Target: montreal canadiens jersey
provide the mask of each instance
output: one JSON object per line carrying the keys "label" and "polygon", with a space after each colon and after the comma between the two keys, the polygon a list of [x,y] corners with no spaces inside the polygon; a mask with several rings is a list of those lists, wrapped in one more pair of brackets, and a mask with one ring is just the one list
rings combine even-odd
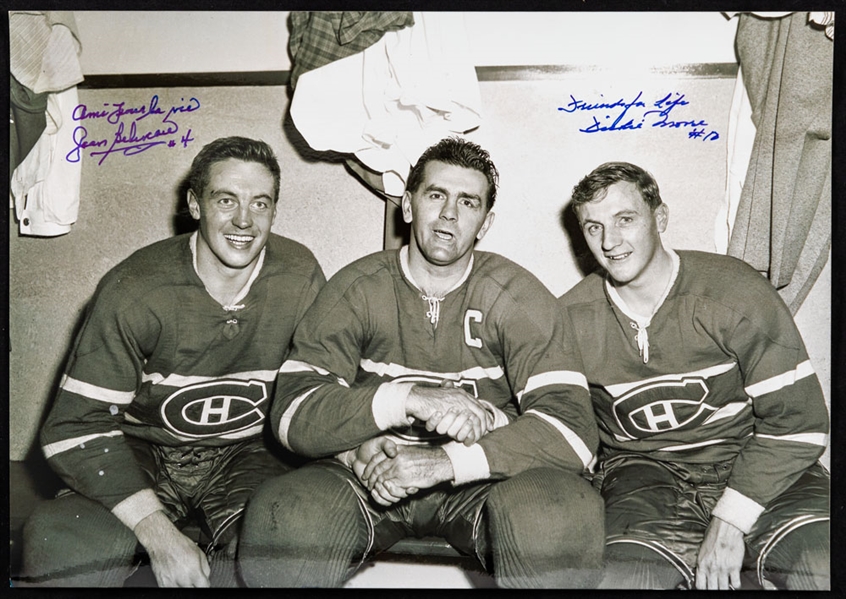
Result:
{"label": "montreal canadiens jersey", "polygon": [[582,470],[593,463],[598,438],[586,381],[553,296],[532,274],[514,263],[493,253],[475,252],[463,279],[442,298],[426,298],[413,280],[407,265],[407,246],[400,250],[384,251],[362,258],[338,272],[325,286],[297,329],[290,357],[280,369],[275,400],[271,409],[271,422],[280,441],[291,450],[314,457],[337,454],[381,434],[391,434],[409,442],[432,443],[444,441],[427,438],[423,427],[408,423],[400,390],[413,384],[438,385],[447,380],[483,401],[496,416],[497,427],[468,449],[457,443],[443,443],[453,466],[456,484],[484,478],[505,478],[532,467],[551,466]]}
{"label": "montreal canadiens jersey", "polygon": [[271,234],[245,296],[226,309],[209,295],[194,268],[193,250],[196,237],[182,235],[144,247],[111,270],[101,281],[75,343],[56,400],[41,433],[42,447],[51,465],[73,489],[112,508],[149,486],[123,437],[128,434],[161,445],[221,446],[260,436],[272,396],[277,372],[287,353],[294,328],[326,279],[310,251],[299,243]]}
{"label": "montreal canadiens jersey", "polygon": [[574,326],[599,425],[602,445],[610,455],[617,451],[637,452],[659,460],[704,463],[736,458],[728,487],[763,507],[790,485],[822,454],[827,444],[828,418],[822,390],[792,317],[777,292],[766,279],[742,261],[727,256],[693,251],[680,251],[677,279],[648,326],[648,362],[643,359],[636,340],[636,326],[611,296],[603,275],[592,273],[558,300]]}

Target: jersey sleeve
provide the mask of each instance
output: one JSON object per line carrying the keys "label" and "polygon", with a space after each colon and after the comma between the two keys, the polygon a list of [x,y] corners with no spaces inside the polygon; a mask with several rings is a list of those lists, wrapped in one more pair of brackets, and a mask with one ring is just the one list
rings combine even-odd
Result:
{"label": "jersey sleeve", "polygon": [[757,317],[744,316],[738,322],[729,341],[730,350],[736,354],[743,375],[745,392],[750,399],[756,422],[753,433],[737,458],[726,491],[712,513],[747,533],[769,502],[796,481],[802,473],[822,455],[828,443],[828,415],[822,390],[792,317],[775,290],[768,287],[760,291],[761,296],[750,300],[757,308]]}
{"label": "jersey sleeve", "polygon": [[445,448],[453,464],[456,484],[485,478],[504,479],[531,468],[544,467],[562,468],[581,472],[594,466],[599,439],[586,379],[579,355],[572,345],[574,337],[568,318],[557,309],[554,298],[543,289],[531,288],[530,292],[517,297],[502,314],[497,325],[503,351],[504,366],[514,395],[517,401],[519,415],[507,425],[491,431],[470,448],[453,442]]}
{"label": "jersey sleeve", "polygon": [[139,341],[131,323],[121,308],[119,279],[107,276],[99,286],[80,332],[75,341],[59,390],[40,435],[43,451],[51,466],[70,488],[83,495],[99,502],[109,509],[125,524],[131,528],[146,516],[162,507],[124,438],[121,426],[125,410],[133,402],[143,362]]}
{"label": "jersey sleeve", "polygon": [[[277,377],[275,396],[270,411],[270,421],[275,436],[287,449],[308,457],[325,457],[353,448],[404,420],[404,398],[395,396],[409,393],[405,386],[387,383],[380,385],[354,384],[361,360],[361,349],[366,342],[366,330],[361,307],[367,304],[355,292],[333,278],[323,289],[300,322],[293,339],[291,354],[281,367]],[[394,418],[377,417],[374,413],[374,403],[396,406]]]}

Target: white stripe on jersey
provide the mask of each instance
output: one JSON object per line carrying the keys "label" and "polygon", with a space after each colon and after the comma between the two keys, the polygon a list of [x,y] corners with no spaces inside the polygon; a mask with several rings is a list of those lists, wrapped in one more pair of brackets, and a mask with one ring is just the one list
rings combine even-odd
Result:
{"label": "white stripe on jersey", "polygon": [[759,438],[781,441],[794,442],[826,447],[828,443],[828,435],[824,433],[800,433],[784,435],[772,435],[756,433],[755,436]]}
{"label": "white stripe on jersey", "polygon": [[182,387],[210,382],[223,379],[231,379],[248,381],[257,379],[266,382],[271,382],[275,381],[277,370],[257,370],[255,371],[246,371],[234,373],[228,373],[224,376],[185,376],[177,374],[171,374],[166,377],[158,373],[143,374],[141,379],[142,383],[150,382],[154,385],[163,385],[177,387]]}
{"label": "white stripe on jersey", "polygon": [[546,386],[560,384],[580,386],[587,390],[588,386],[587,379],[582,373],[562,370],[558,371],[545,372],[537,375],[531,376],[527,381],[525,388],[517,394],[518,403],[521,401],[524,394]]}
{"label": "white stripe on jersey", "polygon": [[715,421],[727,418],[732,418],[745,409],[751,407],[752,403],[750,399],[744,402],[735,402],[725,405],[715,412],[702,423],[703,426],[713,423]]}
{"label": "white stripe on jersey", "polygon": [[[668,451],[666,452],[682,451],[722,443],[729,439],[719,438],[691,444],[681,445],[659,448],[655,451]],[[737,439],[731,439],[731,441],[735,441]],[[751,432],[750,434],[746,436],[751,436]]]}
{"label": "white stripe on jersey", "polygon": [[222,439],[239,439],[246,438],[260,434],[263,429],[263,424],[252,427],[243,430],[217,436],[217,438]]}
{"label": "white stripe on jersey", "polygon": [[330,374],[328,370],[310,364],[302,361],[294,360],[286,360],[278,370],[279,373],[289,373],[312,372],[316,372],[321,375],[325,376]]}
{"label": "white stripe on jersey", "polygon": [[580,459],[586,469],[589,469],[594,460],[594,456],[590,450],[580,437],[571,429],[558,420],[547,414],[542,413],[536,410],[530,409],[525,413],[533,415],[549,423],[559,431]]}
{"label": "white stripe on jersey", "polygon": [[78,380],[67,375],[64,375],[60,384],[61,388],[67,391],[84,396],[90,399],[112,404],[126,405],[131,404],[135,396],[135,391],[123,392],[98,386]]}
{"label": "white stripe on jersey", "polygon": [[279,439],[283,446],[292,451],[293,451],[288,440],[288,433],[292,419],[297,410],[302,402],[323,385],[318,385],[297,397],[283,414],[280,419],[278,434]]}
{"label": "white stripe on jersey", "polygon": [[479,366],[459,372],[443,373],[413,369],[393,363],[387,364],[362,358],[360,366],[364,371],[393,379],[403,376],[428,376],[451,380],[460,380],[465,379],[476,380],[487,379],[496,380],[505,375],[502,367],[484,368]]}
{"label": "white stripe on jersey", "polygon": [[56,442],[43,446],[43,452],[47,459],[64,452],[78,447],[88,441],[103,437],[110,437],[123,436],[123,432],[118,430],[105,433],[92,434]]}
{"label": "white stripe on jersey", "polygon": [[614,398],[618,398],[632,389],[648,383],[666,381],[681,381],[686,378],[694,377],[707,378],[723,374],[737,367],[737,363],[733,361],[728,363],[718,365],[699,370],[694,372],[664,375],[648,379],[616,384],[605,386],[606,391],[611,394]]}
{"label": "white stripe on jersey", "polygon": [[744,388],[748,395],[754,398],[776,391],[793,384],[797,381],[815,374],[809,359],[798,365],[795,369],[754,384]]}

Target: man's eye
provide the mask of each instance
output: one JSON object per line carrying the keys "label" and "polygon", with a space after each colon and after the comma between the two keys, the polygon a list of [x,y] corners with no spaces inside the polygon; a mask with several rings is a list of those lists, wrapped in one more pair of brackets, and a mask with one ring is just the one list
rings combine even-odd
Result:
{"label": "man's eye", "polygon": [[220,198],[218,201],[219,204],[225,207],[229,207],[233,205],[234,205],[234,200],[231,198]]}
{"label": "man's eye", "polygon": [[586,232],[591,235],[594,235],[598,233],[600,229],[601,228],[597,225],[590,225],[586,228]]}
{"label": "man's eye", "polygon": [[252,206],[254,210],[259,211],[266,211],[269,207],[269,206],[266,202],[260,201],[262,202],[253,202]]}

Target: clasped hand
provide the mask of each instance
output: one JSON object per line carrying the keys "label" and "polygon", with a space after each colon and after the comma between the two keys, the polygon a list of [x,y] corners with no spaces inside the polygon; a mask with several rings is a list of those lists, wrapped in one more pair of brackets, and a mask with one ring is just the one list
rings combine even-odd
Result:
{"label": "clasped hand", "polygon": [[468,446],[472,445],[493,428],[494,417],[478,400],[462,389],[455,387],[451,381],[446,381],[438,387],[428,387],[416,385],[412,388],[406,400],[406,413],[424,424],[427,430],[448,436],[455,440]]}
{"label": "clasped hand", "polygon": [[399,445],[387,437],[381,436],[363,443],[357,450],[352,462],[352,468],[359,480],[370,492],[372,498],[381,505],[390,506],[424,488],[428,488],[453,478],[451,462],[442,448],[429,446]]}

